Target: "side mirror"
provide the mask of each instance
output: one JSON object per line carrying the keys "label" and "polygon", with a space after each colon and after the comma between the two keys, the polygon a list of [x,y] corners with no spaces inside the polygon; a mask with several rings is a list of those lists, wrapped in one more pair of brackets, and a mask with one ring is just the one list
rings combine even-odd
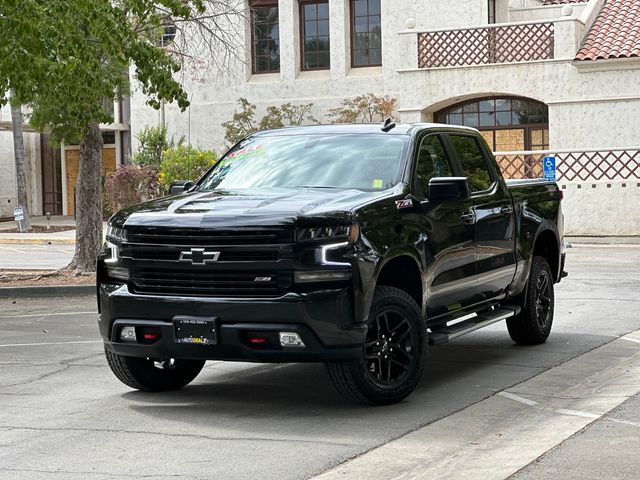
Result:
{"label": "side mirror", "polygon": [[177,181],[171,183],[169,187],[169,195],[179,194],[189,189],[194,185],[194,181],[188,181],[183,180]]}
{"label": "side mirror", "polygon": [[466,199],[471,196],[468,180],[466,177],[435,177],[430,180],[428,188],[427,197],[430,202],[441,202]]}

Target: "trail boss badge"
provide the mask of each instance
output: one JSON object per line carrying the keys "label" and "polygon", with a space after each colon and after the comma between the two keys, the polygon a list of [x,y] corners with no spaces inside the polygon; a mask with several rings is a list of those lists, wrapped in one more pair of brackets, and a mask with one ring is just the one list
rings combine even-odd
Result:
{"label": "trail boss badge", "polygon": [[411,199],[404,199],[402,200],[396,200],[395,202],[398,210],[403,209],[414,207],[413,206],[413,200]]}

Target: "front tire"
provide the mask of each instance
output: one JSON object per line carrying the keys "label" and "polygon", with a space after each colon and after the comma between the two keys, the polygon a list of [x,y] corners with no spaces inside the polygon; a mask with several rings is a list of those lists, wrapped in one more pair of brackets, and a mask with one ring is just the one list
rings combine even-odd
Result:
{"label": "front tire", "polygon": [[414,299],[402,290],[394,287],[382,286],[376,288],[369,317],[369,326],[366,339],[362,349],[362,358],[356,361],[327,363],[326,368],[335,387],[342,396],[353,402],[372,405],[380,405],[396,403],[407,397],[417,386],[422,376],[426,362],[427,346],[427,338],[425,325],[422,319],[420,309]]}
{"label": "front tire", "polygon": [[523,298],[521,314],[507,319],[507,326],[509,334],[513,341],[520,344],[531,345],[544,343],[549,336],[553,322],[554,306],[554,289],[553,276],[548,263],[544,257],[535,256],[532,261],[527,288]]}
{"label": "front tire", "polygon": [[203,368],[205,361],[195,360],[170,359],[159,361],[151,359],[122,356],[105,349],[106,359],[112,371],[121,382],[132,388],[143,391],[166,391],[180,389],[193,381]]}

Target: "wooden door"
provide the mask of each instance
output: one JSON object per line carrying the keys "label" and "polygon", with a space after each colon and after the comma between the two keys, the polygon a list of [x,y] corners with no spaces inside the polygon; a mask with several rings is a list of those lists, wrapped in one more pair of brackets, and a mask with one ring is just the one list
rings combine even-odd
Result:
{"label": "wooden door", "polygon": [[61,163],[61,152],[59,147],[53,147],[49,142],[49,134],[41,134],[40,138],[41,146],[41,168],[42,190],[43,209],[41,214],[51,213],[53,215],[62,215],[62,186]]}
{"label": "wooden door", "polygon": [[[77,182],[79,167],[80,154],[79,149],[70,149],[65,151],[66,163],[67,202],[68,210],[68,215],[74,215],[75,209],[75,203],[74,188]],[[114,172],[116,168],[116,156],[114,147],[105,147],[102,152],[102,175],[103,179],[102,183],[104,183],[104,179],[108,173]]]}

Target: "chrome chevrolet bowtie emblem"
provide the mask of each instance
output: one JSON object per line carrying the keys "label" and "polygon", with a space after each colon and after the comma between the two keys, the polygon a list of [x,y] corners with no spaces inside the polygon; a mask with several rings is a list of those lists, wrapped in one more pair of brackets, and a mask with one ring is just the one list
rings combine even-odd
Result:
{"label": "chrome chevrolet bowtie emblem", "polygon": [[207,263],[214,262],[218,261],[221,252],[207,251],[203,248],[193,248],[188,251],[182,251],[180,254],[179,261],[189,262],[195,265],[204,265]]}

